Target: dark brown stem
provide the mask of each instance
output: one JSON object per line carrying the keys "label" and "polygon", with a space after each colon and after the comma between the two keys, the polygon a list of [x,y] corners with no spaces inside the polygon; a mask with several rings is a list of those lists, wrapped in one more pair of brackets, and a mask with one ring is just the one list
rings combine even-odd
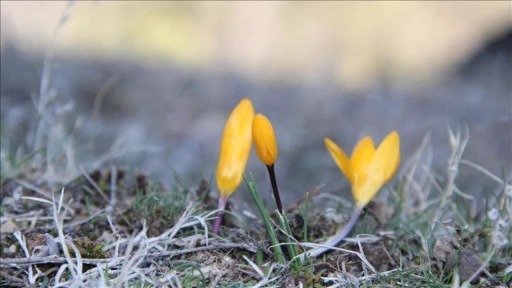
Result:
{"label": "dark brown stem", "polygon": [[270,178],[273,191],[275,200],[276,202],[277,208],[280,214],[282,215],[283,213],[282,205],[278,188],[275,175],[274,167],[273,163],[272,165],[266,165]]}

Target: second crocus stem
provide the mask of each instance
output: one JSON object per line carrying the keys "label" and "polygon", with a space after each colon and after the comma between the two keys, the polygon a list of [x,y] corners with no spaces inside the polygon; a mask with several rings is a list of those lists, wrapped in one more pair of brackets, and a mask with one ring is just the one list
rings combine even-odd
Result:
{"label": "second crocus stem", "polygon": [[213,233],[216,234],[218,234],[220,226],[220,225],[222,222],[224,211],[228,200],[220,196],[218,206],[219,211],[217,215],[217,217],[214,223],[213,229]]}
{"label": "second crocus stem", "polygon": [[349,221],[345,226],[342,231],[341,231],[335,236],[331,239],[322,245],[327,246],[327,247],[316,248],[309,251],[306,254],[310,257],[315,257],[320,255],[326,252],[331,249],[344,239],[350,232],[354,226],[358,219],[362,211],[363,207],[357,206],[356,207]]}
{"label": "second crocus stem", "polygon": [[277,208],[280,214],[283,214],[282,204],[281,201],[279,191],[277,184],[276,177],[275,178],[274,164],[270,165],[266,165],[270,178],[271,183],[274,195],[274,197],[276,202]]}

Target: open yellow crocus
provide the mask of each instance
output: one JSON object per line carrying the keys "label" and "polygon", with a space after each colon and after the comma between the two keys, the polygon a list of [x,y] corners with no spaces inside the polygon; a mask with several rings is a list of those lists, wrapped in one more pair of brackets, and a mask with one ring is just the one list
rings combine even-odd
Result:
{"label": "open yellow crocus", "polygon": [[251,151],[252,143],[252,126],[254,115],[254,109],[252,103],[249,99],[244,98],[240,102],[232,111],[224,127],[220,148],[220,154],[217,169],[216,178],[218,190],[220,195],[219,200],[218,209],[221,210],[214,225],[214,233],[217,233],[222,219],[222,212],[225,208],[228,198],[238,187],[243,179],[243,174]]}
{"label": "open yellow crocus", "polygon": [[382,186],[388,182],[396,172],[400,160],[399,141],[400,143],[399,134],[395,131],[389,133],[376,150],[372,138],[368,137],[364,137],[356,146],[350,159],[341,148],[328,138],[324,139],[326,146],[334,160],[342,172],[351,184],[352,188],[352,193],[356,206],[349,221],[339,233],[322,245],[325,247],[315,248],[306,253],[311,257],[315,257],[327,251],[332,247],[336,245],[347,236],[355,224],[362,210],[375,196]]}
{"label": "open yellow crocus", "polygon": [[392,131],[375,150],[372,138],[368,137],[364,137],[355,147],[350,160],[342,149],[331,140],[325,137],[325,144],[334,160],[342,172],[351,184],[353,197],[357,206],[362,208],[368,204],[374,197],[382,186],[388,182],[394,175],[400,162],[399,139],[399,134],[395,131]]}

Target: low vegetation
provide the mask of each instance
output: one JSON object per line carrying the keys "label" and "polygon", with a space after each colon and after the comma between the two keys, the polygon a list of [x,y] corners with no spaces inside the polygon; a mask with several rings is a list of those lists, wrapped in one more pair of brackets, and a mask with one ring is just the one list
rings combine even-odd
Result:
{"label": "low vegetation", "polygon": [[[465,160],[463,154],[469,139],[468,133],[448,131],[451,153],[445,172],[433,171],[423,160],[432,156],[426,140],[410,159],[400,159],[399,142],[407,141],[393,132],[375,149],[372,138],[364,138],[355,150],[366,156],[349,159],[335,143],[326,139],[327,148],[351,185],[355,203],[323,191],[317,182],[291,207],[282,207],[273,168],[277,160],[277,145],[270,121],[260,114],[255,116],[251,102],[243,100],[250,115],[241,122],[254,133],[233,134],[226,128],[223,141],[234,137],[245,144],[241,148],[228,141],[221,150],[215,185],[208,179],[197,178],[195,183],[186,183],[176,174],[173,187],[166,187],[145,173],[111,164],[116,159],[128,152],[116,143],[102,155],[89,155],[75,137],[79,120],[67,118],[72,105],[58,102],[51,86],[50,52],[44,66],[40,95],[36,104],[39,115],[25,150],[15,147],[3,130],[1,140],[1,233],[0,286],[5,287],[411,287],[470,287],[510,287],[512,283],[512,184],[509,174],[494,175],[476,163]],[[258,156],[269,172],[278,210],[272,211],[262,201],[250,171],[244,171],[253,137]],[[241,185],[246,185],[258,207],[261,218],[246,217],[230,212],[228,198]],[[478,195],[468,195],[459,189],[461,164],[476,169],[487,179],[489,189]],[[375,176],[378,164],[382,164],[383,174],[358,186],[357,177]],[[380,200],[372,199],[380,189]]]}
{"label": "low vegetation", "polygon": [[[211,233],[217,212],[218,193],[208,180],[198,178],[196,183],[184,183],[176,176],[175,187],[163,187],[149,175],[111,165],[100,164],[96,169],[76,168],[77,175],[68,180],[65,176],[74,162],[66,158],[73,154],[71,141],[62,142],[61,152],[49,157],[49,147],[28,153],[7,156],[3,146],[1,185],[2,193],[0,282],[2,286],[21,287],[35,286],[44,287],[346,287],[373,287],[378,285],[432,287],[456,287],[477,284],[481,287],[506,287],[512,283],[512,248],[510,227],[512,219],[512,190],[510,182],[461,157],[468,139],[467,134],[450,132],[451,157],[445,175],[438,175],[424,168],[419,160],[426,151],[423,145],[412,158],[402,162],[402,172],[380,192],[387,196],[385,200],[373,200],[362,211],[358,221],[347,238],[321,255],[310,257],[307,251],[314,251],[343,228],[354,207],[348,201],[314,188],[281,214],[277,211],[266,211],[277,242],[271,242],[263,221],[255,218],[248,222],[229,212],[229,202],[218,234]],[[491,193],[479,196],[466,195],[457,188],[458,169],[461,164],[478,169],[494,188]],[[326,198],[336,199],[326,206],[320,206],[318,199]],[[255,189],[255,183],[246,176],[246,184]],[[60,129],[58,125],[47,125],[40,129]],[[276,252],[276,247],[282,247],[280,257]],[[40,133],[40,135],[59,135],[55,133]],[[288,224],[283,226],[283,214]]]}

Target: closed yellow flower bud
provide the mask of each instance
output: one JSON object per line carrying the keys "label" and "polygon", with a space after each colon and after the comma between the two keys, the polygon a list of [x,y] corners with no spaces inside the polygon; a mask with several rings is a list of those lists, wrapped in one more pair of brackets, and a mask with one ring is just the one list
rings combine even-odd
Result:
{"label": "closed yellow flower bud", "polygon": [[272,125],[268,118],[261,114],[257,114],[254,118],[252,126],[253,139],[258,157],[265,165],[269,166],[274,164],[276,160],[278,155],[278,151],[276,139]]}
{"label": "closed yellow flower bud", "polygon": [[220,146],[220,154],[218,163],[216,176],[217,184],[221,198],[226,199],[238,188],[243,178],[243,174],[250,154],[252,143],[252,124],[254,116],[254,111],[253,106],[250,100],[243,98],[231,113],[225,125]]}

